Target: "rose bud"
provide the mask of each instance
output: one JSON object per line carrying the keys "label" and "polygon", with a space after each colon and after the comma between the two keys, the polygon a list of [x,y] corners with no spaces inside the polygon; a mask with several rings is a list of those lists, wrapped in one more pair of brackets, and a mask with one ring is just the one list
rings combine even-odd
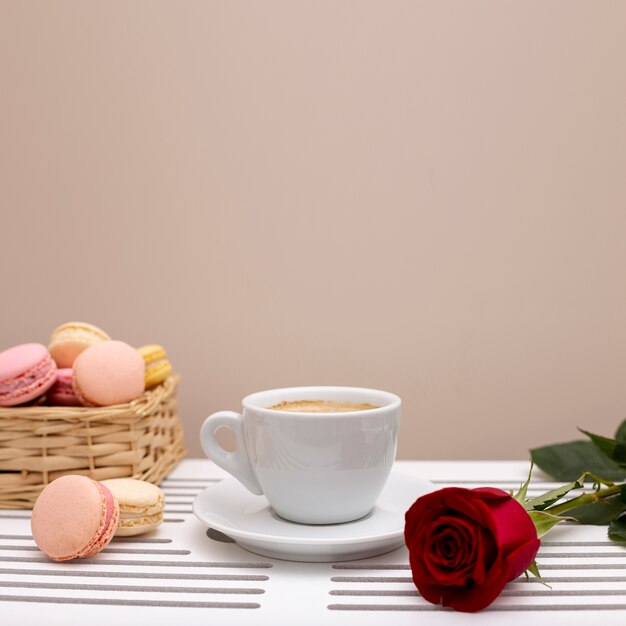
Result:
{"label": "rose bud", "polygon": [[491,488],[466,489],[453,487],[439,490],[420,497],[406,513],[405,536],[414,583],[423,597],[430,602],[465,612],[475,612],[487,607],[500,593],[507,582],[518,577],[532,565],[540,544],[534,524],[522,505],[502,490]]}

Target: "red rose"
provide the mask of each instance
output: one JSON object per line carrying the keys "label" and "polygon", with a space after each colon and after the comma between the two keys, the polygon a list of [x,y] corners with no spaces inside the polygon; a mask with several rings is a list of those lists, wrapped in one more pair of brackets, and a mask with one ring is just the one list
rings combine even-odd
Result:
{"label": "red rose", "polygon": [[502,490],[486,487],[469,490],[462,488],[445,488],[420,497],[406,513],[405,541],[408,548],[413,579],[421,595],[430,602],[466,612],[475,612],[487,607],[500,593],[507,582],[518,577],[532,565],[540,544],[534,524],[522,505]]}

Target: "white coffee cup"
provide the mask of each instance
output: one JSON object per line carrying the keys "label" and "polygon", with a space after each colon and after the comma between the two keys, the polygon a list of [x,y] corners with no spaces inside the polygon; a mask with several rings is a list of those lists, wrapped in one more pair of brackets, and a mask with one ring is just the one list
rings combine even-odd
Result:
{"label": "white coffee cup", "polygon": [[[349,522],[363,517],[371,511],[387,480],[395,459],[400,418],[401,399],[392,393],[365,388],[325,386],[276,389],[254,393],[242,399],[243,413],[220,411],[206,418],[201,428],[200,439],[204,451],[209,458],[236,478],[252,493],[265,496],[277,515],[291,521],[307,524],[327,524]],[[298,400],[323,400],[371,404],[377,408],[357,411],[324,413],[307,413],[269,409],[283,401],[292,402]],[[221,426],[233,430],[236,446],[235,452],[228,452],[217,442],[216,433]]]}

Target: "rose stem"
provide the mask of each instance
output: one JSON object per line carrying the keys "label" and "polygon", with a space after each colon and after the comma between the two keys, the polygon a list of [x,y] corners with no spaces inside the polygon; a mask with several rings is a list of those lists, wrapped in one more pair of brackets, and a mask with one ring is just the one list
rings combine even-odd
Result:
{"label": "rose stem", "polygon": [[619,493],[621,490],[623,485],[620,484],[591,493],[583,494],[561,504],[544,509],[551,514],[558,515],[563,512],[578,506],[598,501],[606,497]]}

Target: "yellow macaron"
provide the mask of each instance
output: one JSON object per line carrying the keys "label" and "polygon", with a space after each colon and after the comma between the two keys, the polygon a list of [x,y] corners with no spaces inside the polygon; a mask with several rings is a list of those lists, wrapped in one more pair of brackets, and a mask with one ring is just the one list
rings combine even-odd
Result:
{"label": "yellow macaron", "polygon": [[101,341],[111,340],[109,335],[98,327],[84,322],[68,322],[56,328],[51,335],[48,348],[51,355],[59,368],[68,368],[72,367],[75,360],[85,349],[92,345]]}
{"label": "yellow macaron", "polygon": [[149,389],[165,381],[172,373],[172,366],[167,357],[167,353],[162,346],[154,344],[137,348],[144,361],[146,369],[145,374],[145,388]]}

